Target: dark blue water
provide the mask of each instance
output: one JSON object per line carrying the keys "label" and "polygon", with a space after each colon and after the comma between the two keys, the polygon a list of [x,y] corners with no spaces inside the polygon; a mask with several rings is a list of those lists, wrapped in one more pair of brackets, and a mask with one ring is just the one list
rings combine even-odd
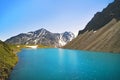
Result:
{"label": "dark blue water", "polygon": [[19,61],[17,65],[15,67],[10,76],[10,80],[120,80],[120,54],[102,53],[95,52],[91,52],[75,50],[57,49],[24,49],[18,54],[19,58]]}

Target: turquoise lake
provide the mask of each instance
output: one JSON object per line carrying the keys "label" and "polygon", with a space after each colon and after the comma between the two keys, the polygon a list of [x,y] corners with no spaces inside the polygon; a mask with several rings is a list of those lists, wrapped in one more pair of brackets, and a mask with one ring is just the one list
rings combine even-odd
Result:
{"label": "turquoise lake", "polygon": [[22,51],[18,54],[19,60],[19,61],[11,73],[9,80],[120,80],[120,54],[106,53],[83,51],[76,50],[60,49],[55,48],[51,48],[49,49],[22,49]]}

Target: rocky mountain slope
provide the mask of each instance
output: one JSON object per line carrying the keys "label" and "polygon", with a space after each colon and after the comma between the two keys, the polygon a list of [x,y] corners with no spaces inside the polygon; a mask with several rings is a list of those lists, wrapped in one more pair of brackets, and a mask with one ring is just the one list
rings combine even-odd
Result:
{"label": "rocky mountain slope", "polygon": [[41,44],[47,46],[59,47],[63,46],[67,43],[69,42],[74,38],[75,38],[74,34],[71,32],[57,33],[52,33],[48,31],[47,30],[42,28],[42,29],[32,32],[24,33],[18,35],[10,38],[11,39],[8,39],[4,42],[8,43],[13,44],[26,44],[30,45],[37,44]]}
{"label": "rocky mountain slope", "polygon": [[108,8],[103,9],[103,11],[101,12],[97,12],[91,20],[86,26],[85,29],[79,31],[79,34],[81,34],[87,31],[95,30],[93,31],[95,31],[103,27],[108,23],[114,18],[118,20],[120,20],[120,0],[114,0],[114,2],[109,4],[107,7]]}
{"label": "rocky mountain slope", "polygon": [[12,49],[6,44],[1,41],[0,42],[0,80],[6,80],[8,77],[9,73],[10,73],[12,68],[14,67],[18,60],[17,61],[17,56],[16,55],[13,51],[13,49]]}
{"label": "rocky mountain slope", "polygon": [[80,31],[78,37],[71,41],[71,42],[64,46],[64,48],[74,49],[87,50],[97,51],[112,52],[120,52],[120,0],[115,0],[113,3],[109,4],[107,8],[106,8],[101,12],[97,13],[88,24],[85,28],[84,30]]}

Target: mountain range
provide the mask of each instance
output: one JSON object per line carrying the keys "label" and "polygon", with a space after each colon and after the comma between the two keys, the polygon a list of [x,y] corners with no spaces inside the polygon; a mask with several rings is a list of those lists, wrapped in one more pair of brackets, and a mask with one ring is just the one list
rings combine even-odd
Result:
{"label": "mountain range", "polygon": [[80,30],[78,36],[62,48],[76,49],[83,50],[99,51],[110,52],[120,52],[120,0],[115,0],[115,1],[111,3],[104,9],[103,10],[102,12],[97,12],[93,18],[91,20],[86,26],[83,30]]}
{"label": "mountain range", "polygon": [[43,28],[35,31],[34,31],[26,33],[22,33],[16,36],[12,37],[11,38],[6,40],[5,42],[11,44],[17,44],[32,45],[37,45],[41,44],[46,46],[59,47],[63,46],[67,43],[71,41],[71,40],[75,38],[75,35],[71,32],[57,33],[53,33]]}

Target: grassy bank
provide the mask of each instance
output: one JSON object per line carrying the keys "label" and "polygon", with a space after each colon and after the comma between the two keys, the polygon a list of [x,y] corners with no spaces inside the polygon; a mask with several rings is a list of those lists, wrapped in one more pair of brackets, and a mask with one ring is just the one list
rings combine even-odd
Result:
{"label": "grassy bank", "polygon": [[17,62],[18,60],[16,53],[18,51],[17,48],[15,52],[15,48],[10,48],[10,46],[6,44],[1,41],[0,42],[0,80],[6,80],[8,78],[9,74]]}
{"label": "grassy bank", "polygon": [[[18,58],[16,53],[17,53],[23,48],[28,48],[25,46],[33,46],[31,45],[19,45],[7,44],[1,41],[0,42],[0,80],[6,80],[8,77],[13,68],[16,64],[18,62]],[[50,48],[48,46],[38,45],[38,48]]]}

